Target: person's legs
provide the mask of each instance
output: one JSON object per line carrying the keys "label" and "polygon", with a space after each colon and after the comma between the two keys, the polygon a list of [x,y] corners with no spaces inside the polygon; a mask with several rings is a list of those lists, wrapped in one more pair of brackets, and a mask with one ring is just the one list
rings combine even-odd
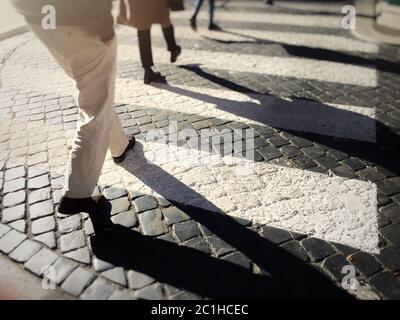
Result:
{"label": "person's legs", "polygon": [[152,66],[154,65],[152,53],[151,37],[150,30],[138,30],[138,39],[139,49],[142,66],[144,69],[144,83],[149,84],[154,81],[161,78],[161,74],[152,70]]}
{"label": "person's legs", "polygon": [[[117,156],[124,152],[128,144],[128,140],[123,131],[114,110],[115,75],[116,69],[116,52],[117,44],[114,38],[108,46],[97,37],[78,27],[59,27],[55,30],[44,30],[38,25],[31,28],[41,41],[47,46],[49,50],[64,69],[76,81],[76,86],[79,91],[79,116],[77,130],[67,170],[63,198],[74,199],[77,206],[82,202],[82,207],[74,210],[87,209],[93,203],[89,200],[98,181],[108,148],[110,147],[112,155]],[[86,200],[81,202],[77,199]]]}
{"label": "person's legs", "polygon": [[209,0],[209,5],[208,9],[209,13],[209,30],[221,30],[221,28],[217,25],[214,22],[214,17],[215,5],[215,1],[213,0]]}
{"label": "person's legs", "polygon": [[196,19],[199,12],[204,1],[205,0],[195,0],[194,7],[195,5],[195,10],[193,15],[192,16],[190,20],[190,24],[192,28],[192,29],[196,31],[197,29]]}
{"label": "person's legs", "polygon": [[171,55],[170,61],[173,63],[176,62],[176,61],[178,57],[181,53],[181,47],[177,45],[175,37],[174,29],[173,25],[171,23],[167,24],[163,24],[162,26],[162,30],[164,38],[166,42],[168,51],[170,51]]}
{"label": "person's legs", "polygon": [[111,131],[109,148],[112,156],[114,158],[121,157],[126,150],[127,147],[129,142],[127,137],[124,131],[120,120],[118,116],[114,110],[114,119]]}
{"label": "person's legs", "polygon": [[154,65],[152,53],[151,41],[151,37],[150,30],[139,30],[137,31],[138,37],[138,43],[141,62],[143,68],[150,68]]}
{"label": "person's legs", "polygon": [[196,19],[199,12],[204,1],[205,0],[195,0],[195,5],[194,3],[195,9],[195,11],[192,17],[192,19]]}
{"label": "person's legs", "polygon": [[214,22],[214,17],[215,5],[215,1],[213,0],[208,0],[209,22],[211,24],[215,23]]}

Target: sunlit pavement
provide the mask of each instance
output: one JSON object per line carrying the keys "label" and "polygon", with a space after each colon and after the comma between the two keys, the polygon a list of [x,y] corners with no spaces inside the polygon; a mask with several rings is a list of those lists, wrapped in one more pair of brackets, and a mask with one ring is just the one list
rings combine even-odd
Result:
{"label": "sunlit pavement", "polygon": [[266,6],[263,1],[233,1],[216,13],[216,20],[223,31],[208,31],[206,10],[200,13],[198,33],[193,32],[187,23],[192,10],[173,14],[177,37],[184,51],[177,64],[171,66],[160,28],[152,27],[153,51],[156,65],[166,78],[166,83],[143,86],[135,29],[118,27],[119,50],[116,109],[127,132],[136,136],[138,143],[121,166],[115,165],[108,155],[98,187],[112,203],[114,223],[121,225],[106,244],[93,237],[93,227],[85,214],[67,217],[56,212],[63,181],[63,175],[76,125],[77,111],[73,97],[73,85],[30,32],[0,42],[0,120],[0,177],[1,199],[0,252],[37,276],[46,276],[69,295],[89,299],[132,299],[279,298],[400,299],[400,169],[398,156],[400,121],[400,81],[397,48],[359,41],[341,27],[340,4],[277,1],[274,7]]}

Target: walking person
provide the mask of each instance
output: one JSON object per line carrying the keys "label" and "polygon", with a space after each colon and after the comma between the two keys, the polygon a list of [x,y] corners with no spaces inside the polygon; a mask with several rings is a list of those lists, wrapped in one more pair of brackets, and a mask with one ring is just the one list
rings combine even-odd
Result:
{"label": "walking person", "polygon": [[144,69],[144,83],[147,84],[162,79],[162,75],[158,72],[153,71],[154,62],[153,60],[151,40],[151,26],[154,24],[161,24],[163,35],[167,44],[167,48],[170,53],[170,60],[173,64],[181,53],[181,47],[177,45],[174,32],[174,28],[170,19],[170,15],[169,0],[120,0],[120,14],[118,18],[119,23],[137,28],[139,50],[141,62]]}
{"label": "walking person", "polygon": [[[12,0],[13,4],[24,17],[33,32],[46,47],[58,63],[74,81],[79,92],[79,116],[74,144],[72,148],[65,178],[65,184],[62,197],[59,203],[58,211],[63,214],[73,214],[81,212],[85,212],[89,214],[96,232],[106,229],[109,219],[104,219],[104,215],[110,215],[110,203],[102,196],[91,197],[97,184],[108,148],[116,163],[121,162],[125,157],[126,152],[133,147],[135,140],[126,136],[114,108],[114,100],[116,69],[116,59],[117,45],[114,32],[113,19],[111,14],[112,0],[69,0],[67,5],[64,0]],[[41,24],[43,19],[42,8],[49,5],[53,6],[56,14],[56,29],[44,30]]]}
{"label": "walking person", "polygon": [[[221,28],[217,25],[214,22],[215,1],[216,0],[208,0],[208,7],[209,25],[208,29],[211,30],[221,30]],[[190,21],[191,28],[195,31],[197,31],[197,21],[196,23],[197,16],[203,4],[204,0],[195,0],[195,9],[194,13],[191,18]]]}

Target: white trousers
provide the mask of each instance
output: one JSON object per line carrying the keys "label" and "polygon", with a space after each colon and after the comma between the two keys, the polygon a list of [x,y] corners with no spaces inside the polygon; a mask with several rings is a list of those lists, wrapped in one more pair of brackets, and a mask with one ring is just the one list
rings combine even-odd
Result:
{"label": "white trousers", "polygon": [[98,181],[108,148],[114,157],[120,156],[125,150],[129,142],[124,132],[117,114],[114,109],[117,42],[115,38],[107,45],[98,37],[77,26],[59,26],[54,30],[44,30],[38,25],[30,25],[33,32],[42,41],[59,64],[74,81],[79,92],[78,101],[79,106],[77,130],[68,165],[64,189],[64,195],[71,198],[85,198],[91,196]]}

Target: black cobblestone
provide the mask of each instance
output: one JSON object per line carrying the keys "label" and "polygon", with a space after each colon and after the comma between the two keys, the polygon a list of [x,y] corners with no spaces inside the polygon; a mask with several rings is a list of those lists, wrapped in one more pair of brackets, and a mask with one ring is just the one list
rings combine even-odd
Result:
{"label": "black cobblestone", "polygon": [[269,146],[265,146],[267,147],[263,147],[256,150],[266,161],[281,157],[282,155],[282,153],[278,150],[276,148]]}
{"label": "black cobblestone", "polygon": [[307,238],[302,241],[301,244],[305,249],[313,262],[316,262],[336,253],[335,249],[328,243],[325,241],[315,238]]}
{"label": "black cobblestone", "polygon": [[392,224],[382,228],[380,231],[381,234],[392,243],[398,247],[400,247],[400,225],[398,224]]}
{"label": "black cobblestone", "polygon": [[400,250],[394,246],[390,246],[390,247],[383,248],[377,257],[377,258],[383,266],[389,269],[394,272],[396,272],[400,271]]}
{"label": "black cobblestone", "polygon": [[365,168],[365,166],[362,162],[357,159],[353,158],[351,158],[343,160],[343,163],[355,171],[361,170]]}
{"label": "black cobblestone", "polygon": [[385,299],[394,299],[396,300],[400,299],[400,283],[398,279],[392,274],[389,272],[381,272],[373,277],[370,281],[373,286],[382,294]]}
{"label": "black cobblestone", "polygon": [[338,176],[347,178],[352,179],[356,178],[357,176],[355,172],[350,168],[345,165],[341,165],[332,169],[331,170],[333,174]]}
{"label": "black cobblestone", "polygon": [[250,262],[250,261],[243,253],[236,251],[238,252],[234,252],[222,257],[222,259],[230,262],[240,266],[244,268],[249,269],[251,265]]}
{"label": "black cobblestone", "polygon": [[161,209],[156,209],[154,210],[146,211],[140,214],[138,218],[144,234],[147,235],[153,236],[157,236],[162,234],[166,232],[166,228],[162,219]]}
{"label": "black cobblestone", "polygon": [[293,240],[288,242],[287,242],[280,246],[292,254],[296,257],[300,259],[305,262],[308,262],[310,259],[307,253],[298,241]]}
{"label": "black cobblestone", "polygon": [[188,242],[183,243],[183,245],[189,247],[203,252],[207,254],[210,254],[210,250],[206,242],[200,237],[196,238],[194,238],[187,241]]}
{"label": "black cobblestone", "polygon": [[175,207],[170,207],[162,210],[163,214],[164,214],[165,218],[167,224],[170,225],[188,220],[190,217],[185,213],[181,210]]}
{"label": "black cobblestone", "polygon": [[192,220],[191,220],[180,223],[174,224],[173,226],[173,230],[174,234],[178,240],[182,242],[187,240],[193,237],[200,235],[200,231],[198,227],[196,222]]}
{"label": "black cobblestone", "polygon": [[141,212],[157,208],[157,204],[155,199],[153,196],[147,195],[149,196],[145,196],[137,198],[134,202],[137,212]]}
{"label": "black cobblestone", "polygon": [[276,228],[269,226],[267,226],[262,229],[262,236],[270,241],[275,244],[280,244],[288,241],[292,239],[292,238],[291,234],[287,231],[282,229]]}
{"label": "black cobblestone", "polygon": [[364,252],[359,252],[352,255],[349,259],[349,261],[355,266],[364,274],[367,276],[370,276],[376,273],[381,270],[381,267],[375,258],[371,255]]}
{"label": "black cobblestone", "polygon": [[380,209],[380,211],[384,216],[388,218],[394,223],[400,223],[400,205],[396,203],[393,203]]}
{"label": "black cobblestone", "polygon": [[342,254],[336,254],[332,256],[327,258],[323,263],[323,268],[327,270],[334,276],[336,280],[341,281],[346,274],[347,273],[342,273],[342,271],[343,267],[347,265],[351,265]]}

